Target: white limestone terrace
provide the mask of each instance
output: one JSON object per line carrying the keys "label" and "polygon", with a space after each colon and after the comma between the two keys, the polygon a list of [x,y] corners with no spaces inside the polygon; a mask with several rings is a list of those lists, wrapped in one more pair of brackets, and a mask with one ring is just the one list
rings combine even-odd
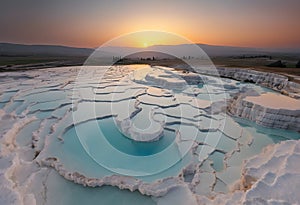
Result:
{"label": "white limestone terrace", "polygon": [[185,80],[173,70],[166,67],[152,67],[152,69],[148,70],[149,69],[136,70],[132,73],[131,78],[134,81],[140,83],[154,86],[167,89],[176,90],[184,90],[187,86],[187,81]]}
{"label": "white limestone terrace", "polygon": [[163,135],[164,128],[165,124],[162,122],[158,122],[153,119],[153,111],[149,108],[147,107],[143,108],[139,107],[141,108],[135,112],[129,113],[131,114],[128,118],[124,119],[121,119],[117,117],[115,120],[117,125],[120,129],[123,134],[129,138],[135,141],[142,142],[151,142],[159,140]]}
{"label": "white limestone terrace", "polygon": [[267,107],[275,109],[297,110],[300,110],[300,100],[299,100],[289,97],[273,93],[265,93],[258,96],[247,96],[245,99],[245,101],[251,102],[255,104],[258,104],[264,107]]}
{"label": "white limestone terrace", "polygon": [[[285,95],[295,98],[300,98],[300,83],[291,82],[286,75],[282,75],[273,73],[258,71],[249,69],[233,68],[221,67],[217,67],[216,70],[212,69],[202,69],[203,66],[193,62],[190,62],[198,73],[205,74],[233,79],[243,82],[249,82],[257,84],[280,92]],[[187,70],[190,68],[186,65],[177,65],[176,68],[181,69]]]}
{"label": "white limestone terrace", "polygon": [[[224,204],[259,203],[272,204],[297,203],[298,197],[292,194],[284,194],[279,191],[293,180],[298,181],[300,172],[295,164],[289,163],[299,158],[299,141],[288,141],[278,145],[268,145],[275,143],[260,130],[241,126],[223,112],[228,96],[224,91],[232,94],[247,90],[254,90],[260,96],[267,91],[253,84],[240,84],[236,81],[205,76],[199,77],[207,83],[202,86],[192,85],[200,78],[194,74],[187,74],[194,82],[190,84],[183,79],[184,74],[170,68],[143,66],[113,66],[108,69],[104,67],[88,67],[81,71],[88,75],[82,75],[79,83],[75,83],[80,67],[67,67],[29,71],[22,73],[0,73],[1,94],[0,99],[0,147],[0,204],[55,204],[55,200],[70,197],[66,190],[74,190],[77,186],[71,182],[64,186],[65,191],[57,191],[63,180],[56,173],[75,183],[91,187],[100,187],[104,189],[107,185],[138,192],[150,196],[158,204],[180,204],[184,202],[190,204]],[[100,152],[106,148],[94,143],[93,131],[90,126],[93,122],[101,122],[111,118],[115,124],[133,143],[159,144],[169,136],[165,135],[167,131],[173,133],[174,138],[158,157],[150,155],[150,160],[158,160],[160,166],[177,157],[181,158],[175,165],[164,171],[148,176],[128,176],[107,170],[89,156],[83,146],[97,151],[101,156],[106,155],[105,162],[112,166],[119,163],[119,169],[143,169],[138,167],[139,161],[132,160],[125,163],[113,155]],[[74,127],[81,126],[86,132],[87,141],[82,141],[90,144],[80,144]],[[274,134],[287,137],[291,136],[300,137],[296,134],[288,131],[268,130]],[[267,145],[266,152],[255,157]],[[280,169],[274,170],[275,163],[280,163]],[[126,123],[131,123],[131,130],[126,130]],[[255,156],[245,164],[242,165],[243,160]],[[153,169],[150,163],[144,169]],[[292,186],[293,191],[298,187],[297,183]],[[140,135],[147,130],[147,135]],[[221,80],[224,86],[219,86]],[[104,73],[104,78],[99,79]]]}
{"label": "white limestone terrace", "polygon": [[257,123],[261,125],[274,128],[289,129],[293,130],[300,131],[300,99],[297,99],[275,93],[265,93],[260,95],[256,93],[252,93],[252,97],[250,93],[243,93],[245,94],[240,94],[233,98],[231,103],[229,104],[228,109],[229,113],[235,116],[248,119]]}

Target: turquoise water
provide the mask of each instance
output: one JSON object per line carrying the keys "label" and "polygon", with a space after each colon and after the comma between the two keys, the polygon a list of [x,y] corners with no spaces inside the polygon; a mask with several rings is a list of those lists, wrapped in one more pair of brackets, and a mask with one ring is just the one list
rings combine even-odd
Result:
{"label": "turquoise water", "polygon": [[[83,174],[88,177],[95,178],[100,178],[117,173],[111,171],[102,165],[110,165],[114,167],[107,167],[110,168],[120,168],[124,166],[129,170],[146,170],[154,169],[154,174],[143,176],[136,176],[146,182],[152,182],[158,179],[162,179],[166,177],[177,176],[183,167],[190,163],[192,157],[188,154],[179,160],[175,160],[175,164],[162,171],[157,170],[160,166],[168,164],[170,159],[171,160],[178,156],[176,150],[172,149],[174,152],[162,157],[158,157],[155,155],[150,155],[152,163],[149,165],[145,158],[147,156],[138,156],[128,155],[129,157],[126,162],[124,159],[117,158],[113,153],[106,154],[105,145],[97,143],[95,145],[97,148],[97,153],[104,156],[103,161],[94,160],[84,148],[77,135],[75,128],[71,127],[63,136],[63,143],[55,138],[55,136],[51,136],[51,142],[47,148],[47,152],[43,153],[46,156],[54,156],[59,158],[64,167],[68,170],[76,171]],[[89,127],[89,123],[83,123],[82,126],[89,130],[90,134],[94,131]],[[137,157],[144,162],[141,166],[141,162],[137,161]],[[43,158],[43,155],[38,156]]]}
{"label": "turquoise water", "polygon": [[258,125],[251,121],[244,119],[236,118],[232,118],[243,127],[250,131],[252,133],[257,135],[263,135],[274,143],[278,143],[281,141],[287,140],[291,140],[300,139],[300,133],[299,133],[295,131],[288,130],[278,129],[269,128]]}
{"label": "turquoise water", "polygon": [[3,103],[9,102],[12,97],[18,92],[16,91],[9,91],[2,93],[2,95],[0,97],[0,102],[2,103],[5,102]]}
{"label": "turquoise water", "polygon": [[[58,100],[62,100],[66,98],[66,93],[63,91],[51,91],[51,94],[48,93],[50,92],[42,92],[38,93],[30,94],[24,97],[25,100],[29,102],[40,102],[38,103],[49,102]],[[48,89],[43,89],[46,90]]]}
{"label": "turquoise water", "polygon": [[128,138],[120,132],[116,126],[115,127],[114,120],[111,118],[106,118],[108,119],[98,120],[99,126],[102,131],[103,135],[110,144],[118,150],[125,153],[130,155],[141,156],[146,156],[155,154],[162,151],[172,144],[174,142],[175,138],[175,133],[167,130],[164,130],[163,138],[161,136],[160,140],[152,142],[137,142],[132,140]]}
{"label": "turquoise water", "polygon": [[19,146],[23,146],[28,145],[32,143],[32,131],[34,131],[38,129],[40,125],[40,121],[38,120],[36,120],[32,122],[27,124],[27,125],[20,130],[16,136],[16,141]]}
{"label": "turquoise water", "polygon": [[[229,161],[229,165],[236,166],[240,166],[243,160],[250,157],[255,155],[261,152],[263,148],[270,144],[279,143],[285,140],[300,139],[300,133],[293,131],[278,129],[274,129],[265,127],[258,125],[253,122],[243,119],[237,118],[233,118],[238,124],[244,128],[250,133],[253,138],[253,140],[250,146],[243,146],[239,154],[232,157]],[[213,168],[218,172],[222,171],[224,168],[223,162],[224,154],[219,152],[215,152],[208,158],[213,161]],[[232,141],[225,137],[221,137],[218,143],[217,149],[218,148],[225,150],[228,148],[227,151],[232,150]]]}
{"label": "turquoise water", "polygon": [[217,151],[216,151],[210,155],[208,159],[213,161],[213,163],[212,167],[218,172],[222,171],[224,168],[224,166],[223,161],[225,156],[224,154]]}
{"label": "turquoise water", "polygon": [[[132,142],[127,138],[119,133],[113,123],[108,124],[104,126],[104,130],[99,129],[99,121],[93,120],[95,121],[89,121],[70,128],[63,136],[64,140],[64,146],[69,145],[66,143],[74,143],[70,139],[78,138],[81,144],[75,146],[80,148],[74,148],[71,146],[59,148],[65,150],[73,149],[77,156],[79,152],[85,150],[92,160],[92,159],[102,167],[113,172],[120,173],[123,175],[140,176],[148,180],[153,180],[158,179],[154,175],[162,173],[164,177],[166,172],[175,174],[174,175],[178,174],[182,167],[188,163],[188,157],[180,155],[176,143],[173,143],[172,132],[168,131],[165,131],[166,135],[161,139],[163,143],[159,146],[155,146],[158,142],[148,143],[150,144]],[[64,153],[58,158],[65,158],[66,153]],[[111,145],[108,137],[115,144]],[[120,147],[124,152],[117,149],[116,146]],[[181,166],[173,166],[178,164]],[[118,143],[118,138],[120,139]],[[122,147],[124,145],[127,147]]]}
{"label": "turquoise water", "polygon": [[[176,149],[172,149],[172,145],[174,144],[174,133],[170,131],[165,131],[165,136],[156,142],[146,143],[135,142],[122,135],[115,125],[112,118],[97,120],[97,127],[94,127],[92,122],[88,122],[78,125],[83,128],[82,132],[89,133],[87,137],[92,138],[85,141],[89,144],[82,145],[88,147],[88,152],[90,152],[100,167],[96,168],[101,172],[104,170],[105,175],[110,174],[106,168],[100,168],[103,164],[112,168],[124,168],[130,170],[146,170],[156,166],[158,167],[171,160],[174,160],[174,156],[178,156]],[[250,132],[253,137],[252,145],[243,147],[240,153],[233,157],[229,162],[232,165],[236,165],[240,166],[244,159],[259,153],[267,144],[277,143],[283,140],[292,139],[300,139],[300,134],[292,131],[271,129],[256,125],[253,123],[246,120],[235,119],[240,125]],[[74,127],[73,127],[64,134],[65,141],[62,150],[73,150],[71,154],[61,153],[65,156],[59,156],[64,162],[63,158],[69,155],[77,158],[78,157],[85,152],[77,138],[77,133]],[[202,141],[211,144],[217,143],[216,148],[223,151],[228,152],[234,149],[236,145],[234,140],[221,133],[220,138],[213,139],[213,135],[208,139],[203,138]],[[215,151],[207,158],[213,162],[213,167],[217,172],[221,172],[224,168],[223,160],[225,155],[219,151]],[[172,173],[176,175],[185,164],[188,163],[188,157],[183,160],[179,160],[175,165],[171,167],[169,173]],[[160,178],[164,178],[161,176],[168,176],[168,171],[164,171],[147,177],[142,177],[143,179],[151,181]],[[121,153],[112,152],[106,153],[108,146],[94,139],[98,139],[100,138],[105,139],[106,142]],[[153,160],[151,166],[141,163],[134,157],[148,157]],[[94,135],[99,127],[101,127],[102,135]],[[165,154],[161,160],[159,156],[155,155],[160,152]],[[103,176],[102,174],[96,174],[97,178]],[[76,141],[78,141],[77,145],[72,144]],[[206,136],[205,132],[200,134],[205,136]],[[66,162],[71,164],[73,160]],[[169,153],[164,151],[170,149]],[[88,167],[91,165],[87,165],[83,167]],[[215,142],[212,140],[219,140]],[[93,172],[88,172],[89,174]]]}
{"label": "turquoise water", "polygon": [[[164,135],[159,141],[147,143],[133,141],[123,135],[114,124],[114,120],[111,118],[106,118],[108,119],[97,120],[97,127],[93,121],[83,123],[77,126],[85,135],[86,139],[81,142],[85,149],[100,166],[104,165],[114,169],[119,169],[119,168],[137,171],[150,169],[155,170],[153,167],[159,167],[163,164],[172,161],[175,165],[178,161],[179,163],[178,167],[174,170],[180,170],[180,166],[184,165],[185,163],[180,164],[180,160],[176,160],[178,156],[177,148],[174,145],[175,136],[173,132],[165,130]],[[300,139],[300,134],[296,132],[284,130],[266,128],[255,124],[246,120],[236,119],[235,120],[251,134],[253,138],[252,145],[243,147],[240,154],[236,155],[238,158],[233,157],[229,162],[234,162],[233,164],[240,166],[244,159],[259,153],[263,148],[269,144],[277,143],[284,140],[291,139]],[[204,136],[199,140],[213,146],[215,143],[217,149],[229,152],[235,148],[236,144],[235,140],[217,132],[209,135],[209,139],[204,137],[208,134],[199,132],[200,136]],[[215,151],[208,157],[213,163],[213,168],[218,172],[222,171],[224,167],[223,161],[225,156],[223,152]],[[64,138],[68,139],[64,144],[71,143],[70,139],[78,136],[78,132],[73,127],[64,134]],[[85,151],[78,145],[74,146],[72,145],[61,149],[66,150],[72,149],[78,154],[79,150]],[[144,160],[150,160],[149,163],[143,163]],[[155,174],[148,178],[155,179]],[[146,157],[145,159],[141,158],[141,162],[139,157]],[[97,132],[100,127],[101,132]],[[108,149],[108,147],[113,147],[113,149]]]}
{"label": "turquoise water", "polygon": [[9,113],[13,112],[16,108],[22,105],[24,103],[21,101],[13,101],[10,105],[6,107],[5,111],[8,113]]}
{"label": "turquoise water", "polygon": [[34,115],[35,116],[40,119],[43,119],[50,118],[52,114],[52,111],[37,111],[39,112],[35,112]]}
{"label": "turquoise water", "polygon": [[0,109],[1,109],[7,104],[5,102],[0,102]]}

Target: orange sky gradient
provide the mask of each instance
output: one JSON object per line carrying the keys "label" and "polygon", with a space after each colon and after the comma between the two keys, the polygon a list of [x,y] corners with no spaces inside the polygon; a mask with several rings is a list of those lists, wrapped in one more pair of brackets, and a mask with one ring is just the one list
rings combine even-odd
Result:
{"label": "orange sky gradient", "polygon": [[[300,17],[300,0],[281,1],[277,0],[230,0],[226,1],[222,0],[208,1],[203,0],[173,1],[169,0],[163,1],[140,1],[136,0],[116,1],[101,1],[95,0],[85,1],[81,0],[67,1],[43,1],[31,0],[27,2],[19,0],[2,0],[0,4],[0,24],[1,28],[0,42],[7,42],[29,44],[50,44],[80,47],[97,47],[111,39],[127,33],[144,30],[155,30],[171,32],[183,36],[196,43],[250,47],[300,47],[300,25],[298,21]],[[181,44],[170,39],[145,39],[123,43],[119,46],[134,46],[141,47],[156,44]]]}

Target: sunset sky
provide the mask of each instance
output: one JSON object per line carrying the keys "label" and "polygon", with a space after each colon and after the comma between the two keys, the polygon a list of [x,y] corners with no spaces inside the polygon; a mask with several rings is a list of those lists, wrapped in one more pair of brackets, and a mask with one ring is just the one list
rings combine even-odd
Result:
{"label": "sunset sky", "polygon": [[[171,32],[185,37],[196,43],[201,43],[217,45],[225,45],[255,47],[300,47],[300,0],[188,0],[184,1],[174,0],[155,0],[149,1],[133,0],[20,0],[0,0],[0,42],[6,42],[28,44],[50,44],[83,47],[97,47],[111,39],[127,33],[144,30],[155,30]],[[137,42],[131,42],[128,46],[146,46],[150,44],[180,44],[169,40],[156,42],[155,39],[145,39],[143,45]]]}

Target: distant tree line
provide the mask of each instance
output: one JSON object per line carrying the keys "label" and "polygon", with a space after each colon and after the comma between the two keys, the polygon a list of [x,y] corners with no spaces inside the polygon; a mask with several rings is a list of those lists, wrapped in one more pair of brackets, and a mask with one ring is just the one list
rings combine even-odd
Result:
{"label": "distant tree line", "polygon": [[189,56],[183,56],[182,59],[184,60],[189,59],[193,59],[193,57]]}
{"label": "distant tree line", "polygon": [[[273,62],[267,65],[269,67],[273,67],[286,68],[287,67],[285,62],[283,62],[280,60]],[[295,68],[300,68],[300,62],[299,60],[295,66]]]}
{"label": "distant tree line", "polygon": [[232,58],[239,59],[250,59],[261,58],[265,58],[272,59],[272,56],[266,55],[244,55],[240,56],[236,56]]}
{"label": "distant tree line", "polygon": [[153,55],[152,59],[151,57],[144,58],[140,58],[141,61],[152,61],[150,60],[155,61],[156,59]]}
{"label": "distant tree line", "polygon": [[116,62],[122,59],[122,57],[120,56],[113,56],[113,62]]}

